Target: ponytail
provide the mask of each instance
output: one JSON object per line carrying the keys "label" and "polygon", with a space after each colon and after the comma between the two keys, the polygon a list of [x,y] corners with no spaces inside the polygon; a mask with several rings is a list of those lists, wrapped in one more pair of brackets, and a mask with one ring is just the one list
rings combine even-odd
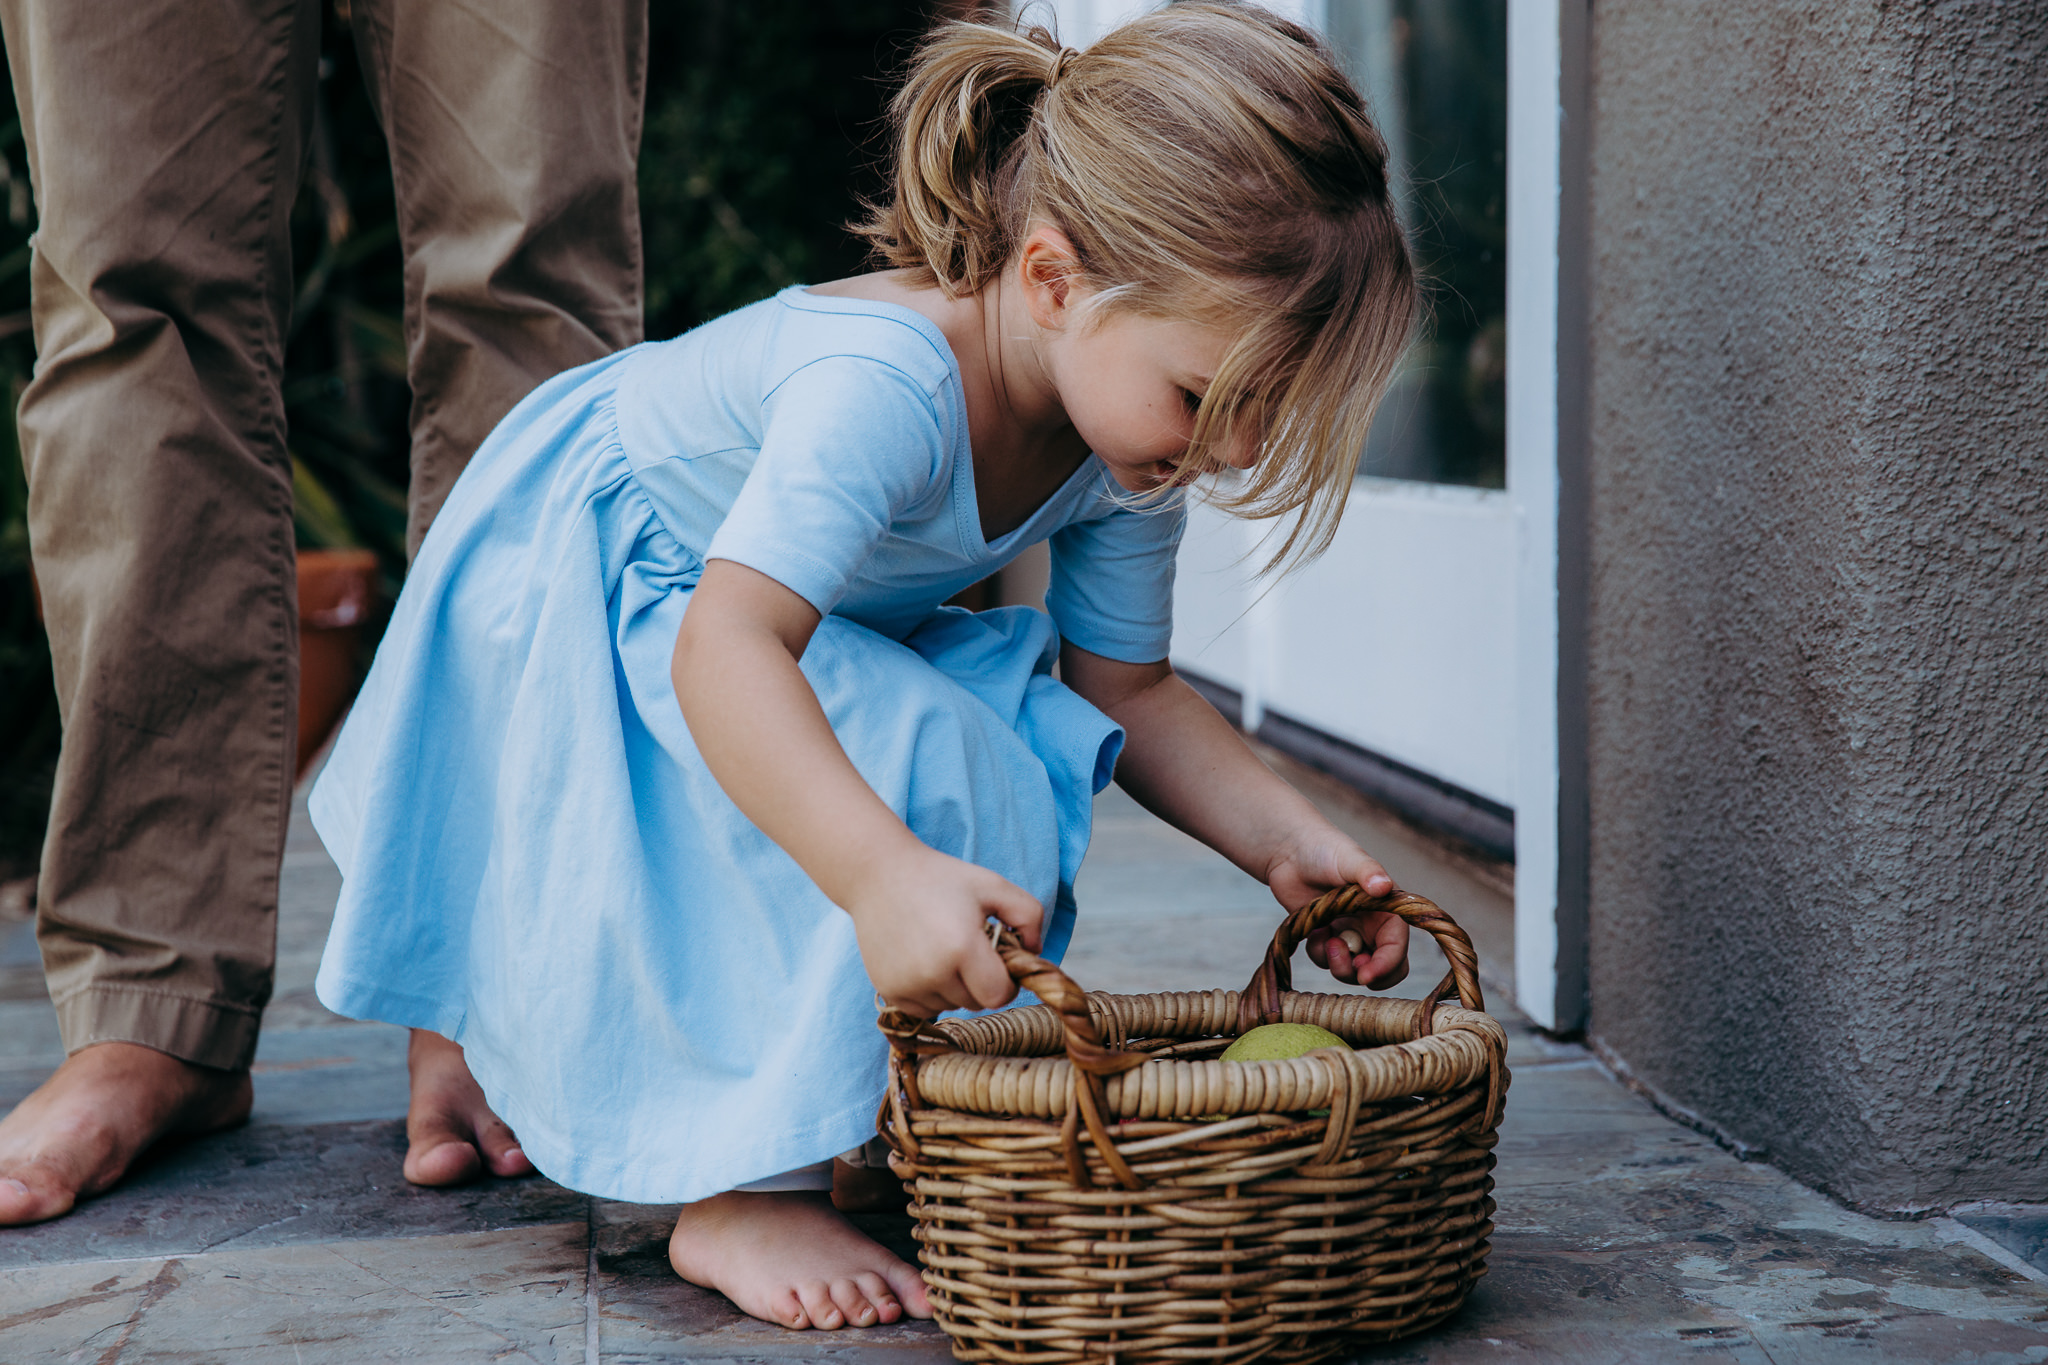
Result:
{"label": "ponytail", "polygon": [[1291,516],[1270,565],[1312,557],[1331,541],[1374,414],[1391,383],[1419,310],[1413,257],[1389,196],[1387,149],[1360,96],[1315,33],[1254,6],[1225,0],[1183,0],[1127,23],[1078,54],[1061,48],[1047,31],[954,22],[928,41],[890,111],[897,136],[891,200],[854,227],[882,261],[955,298],[993,284],[1035,221],[1058,227],[1075,249],[1079,278],[1098,307],[1220,324],[1234,337],[1198,408],[1184,472],[1220,472],[1230,450],[1248,442],[1260,452],[1247,477],[1208,483],[1212,503],[1250,519]]}
{"label": "ponytail", "polygon": [[1016,31],[960,21],[944,26],[921,49],[908,82],[891,103],[890,116],[895,132],[894,199],[852,227],[888,266],[922,272],[951,298],[979,291],[997,275],[1013,249],[1020,225],[1012,221],[1018,198],[1014,191],[1037,104],[1071,57],[1043,27]]}

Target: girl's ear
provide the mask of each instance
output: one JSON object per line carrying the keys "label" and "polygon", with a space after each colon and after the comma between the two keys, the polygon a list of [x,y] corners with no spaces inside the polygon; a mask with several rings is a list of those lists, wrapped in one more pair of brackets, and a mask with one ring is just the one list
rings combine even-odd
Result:
{"label": "girl's ear", "polygon": [[1028,309],[1035,324],[1043,330],[1060,331],[1069,321],[1077,304],[1081,272],[1078,255],[1068,237],[1057,228],[1040,222],[1025,239],[1019,251],[1016,269]]}

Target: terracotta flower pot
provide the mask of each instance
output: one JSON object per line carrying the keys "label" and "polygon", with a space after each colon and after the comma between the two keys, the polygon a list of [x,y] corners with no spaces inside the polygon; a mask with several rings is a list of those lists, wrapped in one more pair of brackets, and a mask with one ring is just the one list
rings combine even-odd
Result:
{"label": "terracotta flower pot", "polygon": [[344,549],[336,550],[301,550],[298,555],[298,595],[300,618],[300,696],[296,770],[301,778],[340,720],[358,684],[358,661],[362,630],[374,602],[379,568],[375,554],[366,550]]}

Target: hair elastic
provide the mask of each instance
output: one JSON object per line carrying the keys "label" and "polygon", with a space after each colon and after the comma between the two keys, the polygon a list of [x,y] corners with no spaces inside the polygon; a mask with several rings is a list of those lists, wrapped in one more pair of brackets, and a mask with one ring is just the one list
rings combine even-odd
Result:
{"label": "hair elastic", "polygon": [[1050,70],[1045,80],[1045,89],[1050,90],[1060,80],[1074,60],[1078,58],[1080,54],[1077,50],[1062,46],[1054,57]]}

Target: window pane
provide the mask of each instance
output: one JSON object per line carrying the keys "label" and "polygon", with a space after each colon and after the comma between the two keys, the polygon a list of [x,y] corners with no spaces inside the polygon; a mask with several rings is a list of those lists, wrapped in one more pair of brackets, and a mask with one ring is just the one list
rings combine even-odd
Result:
{"label": "window pane", "polygon": [[1424,328],[1369,438],[1361,472],[1378,476],[1498,488],[1505,487],[1506,0],[1325,0],[1326,32],[1370,103],[1392,151],[1397,201],[1417,250],[1428,301]]}

